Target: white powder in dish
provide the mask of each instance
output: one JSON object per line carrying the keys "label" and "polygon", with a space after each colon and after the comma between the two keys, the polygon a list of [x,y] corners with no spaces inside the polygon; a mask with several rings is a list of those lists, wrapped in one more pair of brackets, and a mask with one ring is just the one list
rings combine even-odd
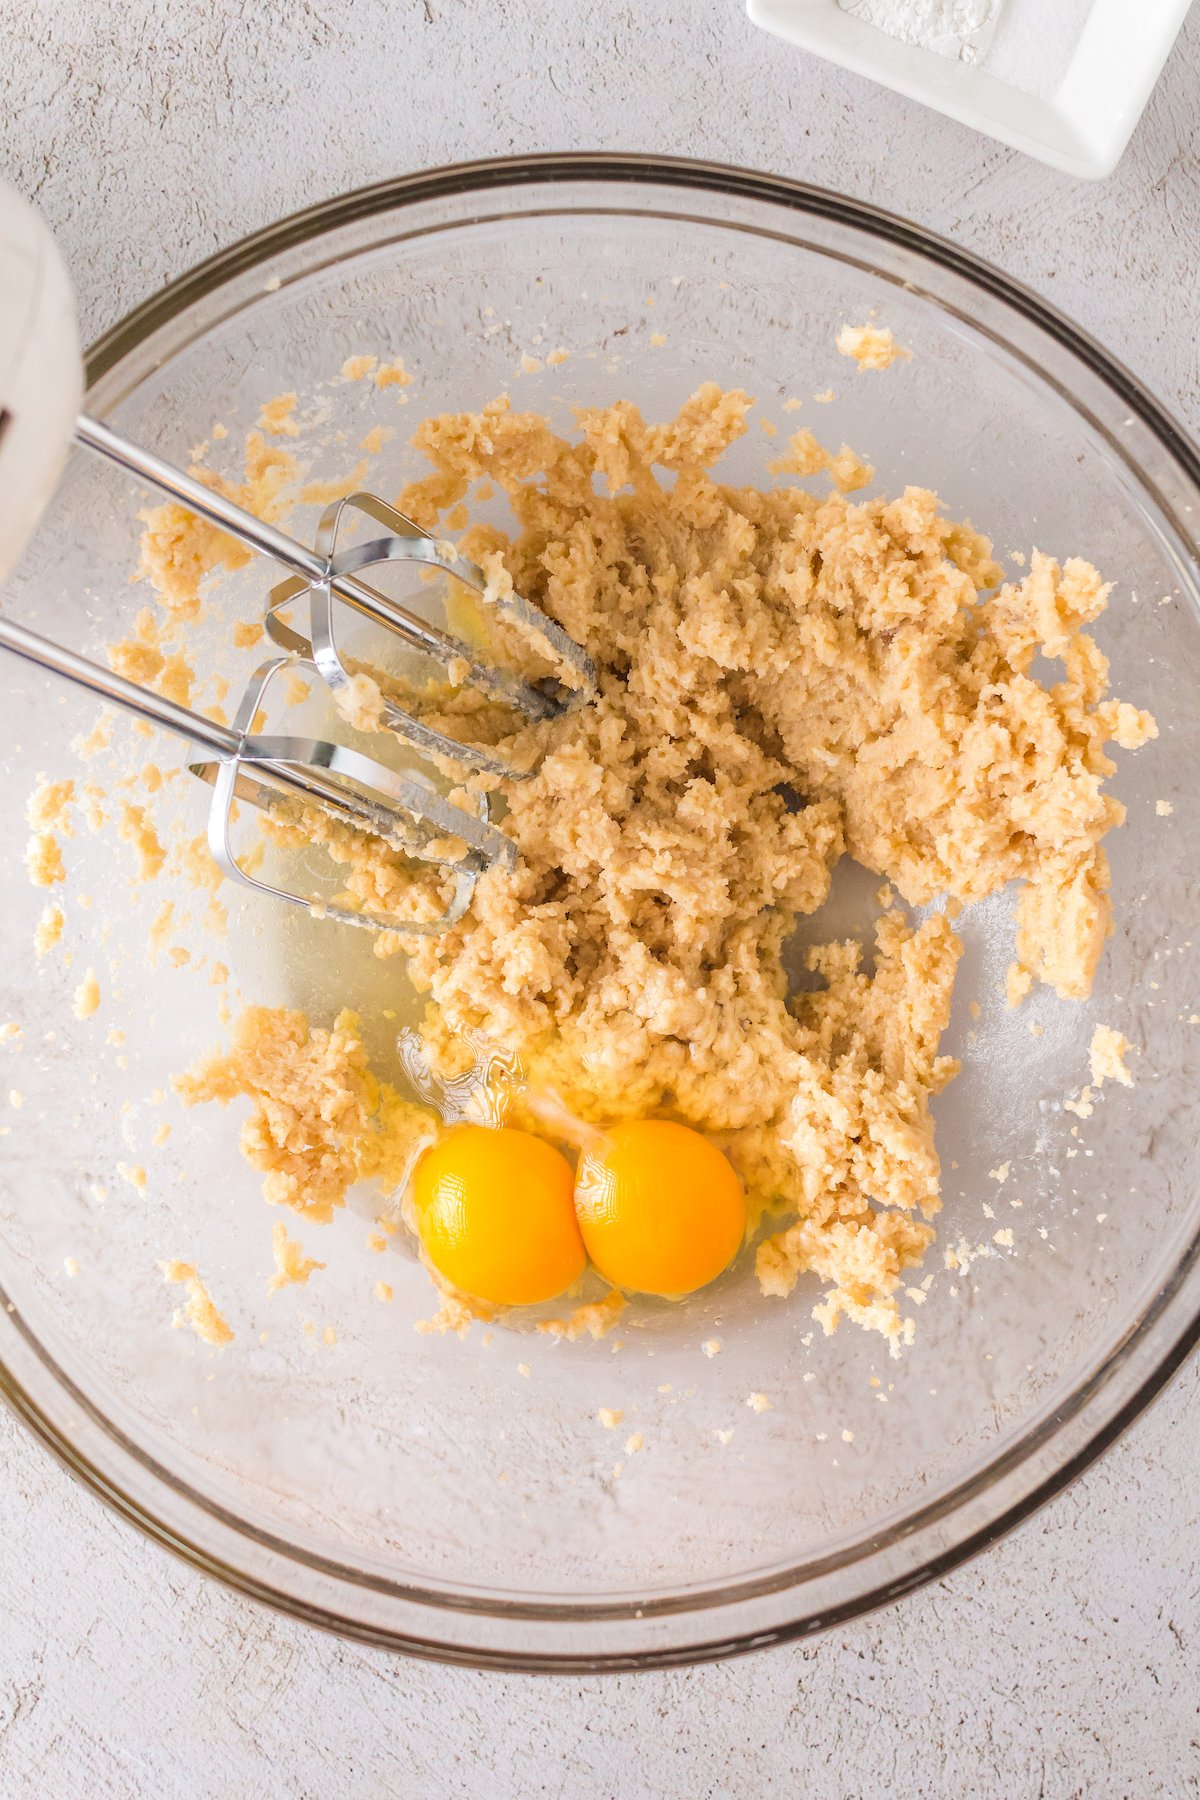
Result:
{"label": "white powder in dish", "polygon": [[1048,99],[1054,95],[1065,78],[1094,4],[1091,0],[989,0],[837,0],[842,10],[897,40],[955,60],[984,67],[989,74],[1033,96]]}
{"label": "white powder in dish", "polygon": [[843,10],[904,43],[931,50],[941,55],[971,63],[980,61],[989,46],[1002,0],[838,0]]}

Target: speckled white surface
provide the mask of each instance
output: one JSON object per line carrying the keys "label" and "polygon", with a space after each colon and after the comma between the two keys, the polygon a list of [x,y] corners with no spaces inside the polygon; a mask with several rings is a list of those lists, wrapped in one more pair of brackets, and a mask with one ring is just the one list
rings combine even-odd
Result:
{"label": "speckled white surface", "polygon": [[[427,1667],[348,1647],[249,1606],[152,1548],[80,1489],[4,1414],[0,1420],[0,1789],[6,1800],[208,1797],[513,1796],[894,1796],[1182,1796],[1200,1791],[1200,1370],[1194,1362],[1120,1446],[1006,1545],[889,1612],[800,1647],[704,1670],[593,1680],[488,1677]],[[649,0],[570,7],[538,0],[294,0],[270,9],[246,0],[38,0],[6,9],[2,168],[42,205],[71,263],[92,334],[166,278],[249,228],[333,192],[418,166],[474,155],[560,148],[667,150],[753,165],[835,186],[913,217],[1004,264],[1090,328],[1190,423],[1200,428],[1200,342],[1193,303],[1200,256],[1200,11],[1194,10],[1124,163],[1107,184],[1077,184],[752,31],[737,0]]]}

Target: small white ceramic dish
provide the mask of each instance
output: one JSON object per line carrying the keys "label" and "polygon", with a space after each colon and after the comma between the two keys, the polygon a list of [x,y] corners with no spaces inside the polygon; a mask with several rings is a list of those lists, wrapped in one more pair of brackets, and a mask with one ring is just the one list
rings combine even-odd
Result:
{"label": "small white ceramic dish", "polygon": [[1109,176],[1123,154],[1192,1],[1188,0],[1095,0],[1059,85],[1049,98],[1026,92],[980,64],[962,62],[898,40],[843,9],[837,0],[746,0],[752,22],[806,50],[867,77],[1074,176],[1097,179]]}

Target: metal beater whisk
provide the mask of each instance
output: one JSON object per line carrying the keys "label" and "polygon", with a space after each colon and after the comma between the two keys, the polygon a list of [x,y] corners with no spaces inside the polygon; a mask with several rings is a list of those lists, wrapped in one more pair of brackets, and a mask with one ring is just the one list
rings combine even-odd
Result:
{"label": "metal beater whisk", "polygon": [[[349,746],[310,737],[254,733],[252,723],[280,671],[311,668],[335,695],[354,679],[337,644],[335,599],[441,665],[449,677],[538,721],[585,703],[595,693],[595,671],[586,653],[558,624],[520,596],[495,596],[488,604],[544,650],[566,679],[530,681],[479,660],[469,645],[420,618],[361,579],[361,571],[383,564],[411,561],[442,570],[484,594],[484,571],[374,496],[358,492],[327,507],[311,550],[180,470],[76,410],[81,381],[74,313],[65,272],[44,226],[19,197],[0,186],[0,343],[17,346],[7,372],[0,366],[0,581],[12,567],[47,503],[70,441],[106,458],[290,572],[271,593],[264,626],[283,654],[263,663],[250,678],[231,725],[223,726],[1,616],[0,646],[195,745],[201,753],[188,767],[214,786],[207,833],[212,854],[227,875],[275,897],[312,909],[312,897],[263,880],[238,860],[231,842],[231,805],[236,798],[295,821],[296,803],[317,805],[336,820],[381,838],[409,858],[434,864],[455,878],[452,899],[438,919],[420,922],[328,904],[321,915],[366,927],[417,933],[440,931],[463,915],[479,875],[494,864],[513,865],[516,846],[490,821],[486,794],[474,814],[442,797],[430,779],[416,770],[394,771]],[[500,757],[437,731],[384,695],[379,720],[424,754],[451,759],[466,770],[520,778]],[[347,515],[358,514],[384,533],[339,550],[339,532]],[[307,638],[284,615],[303,604],[309,613]]]}

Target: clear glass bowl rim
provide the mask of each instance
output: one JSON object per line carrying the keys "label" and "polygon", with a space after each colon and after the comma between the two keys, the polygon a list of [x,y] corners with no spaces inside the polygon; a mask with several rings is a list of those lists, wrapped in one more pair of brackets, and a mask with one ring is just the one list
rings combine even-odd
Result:
{"label": "clear glass bowl rim", "polygon": [[[1109,1354],[1059,1409],[955,1486],[874,1538],[856,1559],[864,1577],[853,1594],[832,1604],[820,1588],[821,1562],[770,1571],[664,1599],[518,1601],[516,1597],[374,1582],[348,1567],[320,1562],[278,1538],[270,1539],[167,1475],[140,1447],[119,1435],[18,1321],[19,1354],[0,1353],[0,1395],[71,1473],[152,1539],[229,1587],[316,1626],[387,1649],[468,1666],[564,1672],[649,1668],[715,1659],[824,1631],[935,1580],[1005,1536],[1076,1478],[1127,1429],[1200,1343],[1200,1228],[1182,1245],[1174,1269]],[[437,168],[360,188],[288,216],[216,253],[142,302],[92,345],[85,356],[88,391],[156,332],[237,275],[359,220],[447,197],[558,183],[610,185],[613,205],[637,186],[731,197],[845,225],[926,259],[1012,310],[1066,351],[1138,419],[1182,480],[1200,499],[1200,449],[1140,382],[1104,349],[1020,283],[951,242],[881,209],[813,185],[704,161],[649,155],[574,153],[482,160]],[[1175,508],[1166,508],[1191,560],[1200,564],[1200,545]],[[297,1576],[310,1575],[307,1594],[293,1590],[284,1571],[289,1563]],[[98,1436],[107,1454],[88,1453],[79,1439]],[[907,1554],[889,1569],[888,1552],[903,1544]],[[64,1402],[53,1418],[41,1395]],[[1131,1375],[1134,1351],[1148,1359]]]}

